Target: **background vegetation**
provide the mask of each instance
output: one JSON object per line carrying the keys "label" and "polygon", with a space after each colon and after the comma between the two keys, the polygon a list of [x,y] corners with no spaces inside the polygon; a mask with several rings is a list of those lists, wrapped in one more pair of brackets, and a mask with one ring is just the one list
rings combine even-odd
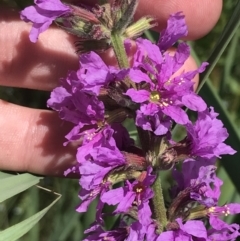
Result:
{"label": "background vegetation", "polygon": [[[21,237],[4,236],[6,232],[0,232],[0,241],[9,241],[13,240],[28,241],[77,241],[82,240],[83,230],[85,230],[91,222],[95,220],[95,204],[91,205],[91,208],[87,214],[80,214],[75,211],[75,207],[79,204],[79,200],[78,196],[79,188],[78,180],[65,179],[49,177],[43,179],[26,174],[21,174],[21,180],[15,178],[14,173],[0,173],[1,185],[3,186],[8,183],[8,190],[13,190],[6,193],[6,189],[0,187],[0,230],[5,230],[12,226],[11,233],[17,232],[13,225],[18,224],[25,220],[29,220],[22,225],[20,230],[27,230],[33,223],[38,222],[29,232]],[[208,78],[206,74],[201,77],[203,81],[207,80],[200,92],[201,96],[207,101],[208,105],[214,106],[215,110],[220,113],[220,117],[229,131],[230,136],[228,142],[234,149],[239,150],[240,144],[240,65],[240,52],[238,48],[240,41],[240,29],[237,29],[240,16],[239,10],[236,18],[234,18],[238,4],[238,0],[224,1],[223,11],[220,20],[214,29],[206,36],[200,40],[190,43],[198,61],[205,61],[209,59],[211,64],[217,62]],[[240,202],[240,153],[232,157],[228,156],[222,159],[219,165],[218,173],[220,177],[224,182],[220,204],[228,202]],[[37,108],[46,108],[46,101],[49,97],[49,93],[33,90],[14,88],[0,87],[0,98],[20,105]],[[0,6],[5,5],[16,7],[20,9],[33,2],[29,0],[22,1],[12,0],[2,0]],[[218,50],[214,51],[216,45],[222,50],[232,32],[236,32],[220,58],[217,54],[222,51]],[[240,223],[240,216],[226,217],[227,221]],[[154,34],[147,32],[146,37],[155,38]],[[44,190],[34,185],[40,180],[38,185],[51,191]],[[55,203],[52,203],[60,197],[55,192],[59,193],[63,196]],[[131,129],[131,134],[135,137],[136,132]],[[230,24],[227,29],[223,29],[230,21]],[[111,222],[107,220],[107,225],[111,226]],[[46,213],[46,214],[41,220],[40,218]],[[45,209],[47,206],[52,209]],[[234,25],[235,29],[231,29]],[[17,190],[13,188],[17,186]],[[225,35],[222,34],[224,30]]]}

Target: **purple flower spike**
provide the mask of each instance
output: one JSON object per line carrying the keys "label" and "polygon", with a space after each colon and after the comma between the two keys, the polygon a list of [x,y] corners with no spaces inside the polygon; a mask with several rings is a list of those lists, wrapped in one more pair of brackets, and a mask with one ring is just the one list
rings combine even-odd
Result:
{"label": "purple flower spike", "polygon": [[67,5],[62,4],[60,0],[36,0],[34,1],[36,5],[37,6],[31,6],[26,8],[22,11],[21,12],[21,19],[27,22],[32,22],[33,24],[31,31],[29,36],[31,41],[35,43],[37,41],[39,34],[45,31],[52,23],[55,19],[65,14],[66,14],[70,13],[70,9]]}

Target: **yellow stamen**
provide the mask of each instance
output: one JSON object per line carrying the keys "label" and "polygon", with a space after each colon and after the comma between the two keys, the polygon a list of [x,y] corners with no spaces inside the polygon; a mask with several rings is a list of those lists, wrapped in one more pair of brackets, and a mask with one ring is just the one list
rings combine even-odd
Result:
{"label": "yellow stamen", "polygon": [[159,101],[160,99],[160,94],[156,91],[152,91],[150,95],[150,99],[155,102]]}

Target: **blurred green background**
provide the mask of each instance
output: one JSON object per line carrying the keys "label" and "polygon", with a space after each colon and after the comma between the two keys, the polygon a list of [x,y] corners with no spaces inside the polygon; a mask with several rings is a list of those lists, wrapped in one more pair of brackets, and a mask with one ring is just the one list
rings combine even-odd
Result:
{"label": "blurred green background", "polygon": [[[60,199],[47,213],[33,229],[18,240],[25,241],[78,241],[83,239],[83,232],[95,218],[95,204],[92,204],[88,213],[84,214],[79,214],[75,210],[80,201],[78,197],[79,187],[78,180],[65,179],[50,177],[45,177],[38,185],[62,194]],[[235,149],[239,151],[240,143],[240,65],[240,53],[239,49],[240,39],[240,30],[238,29],[224,52],[218,61],[205,85],[200,92],[201,96],[207,101],[208,105],[214,106],[215,110],[220,113],[220,117],[229,131],[230,136],[227,142]],[[34,186],[27,190],[9,199],[4,202],[0,203],[0,230],[3,230],[11,226],[20,222],[36,213],[50,204],[57,197],[53,193],[45,191]],[[240,154],[224,157],[219,164],[218,174],[224,182],[220,204],[224,204],[230,202],[240,202]],[[233,0],[231,1],[224,1],[223,10],[221,17],[217,25],[208,35],[201,39],[190,43],[199,60],[206,61],[209,57],[220,37],[225,26],[231,17],[238,1]],[[17,104],[34,108],[46,108],[46,101],[49,97],[49,93],[41,91],[15,88],[0,87],[0,98]],[[28,0],[24,1],[10,0],[1,0],[0,7],[6,5],[20,9],[33,2]],[[230,217],[225,218],[229,222],[235,222],[240,223],[240,216]],[[148,31],[147,36],[153,38],[156,36]],[[133,138],[136,132],[132,130]]]}

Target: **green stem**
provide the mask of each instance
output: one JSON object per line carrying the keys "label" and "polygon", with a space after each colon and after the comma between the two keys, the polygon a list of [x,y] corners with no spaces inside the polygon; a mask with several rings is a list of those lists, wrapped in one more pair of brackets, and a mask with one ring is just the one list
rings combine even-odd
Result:
{"label": "green stem", "polygon": [[153,185],[154,196],[153,199],[153,204],[154,214],[156,219],[159,224],[159,227],[158,232],[161,233],[166,225],[167,225],[167,219],[165,206],[164,201],[161,184],[161,179],[159,173]]}
{"label": "green stem", "polygon": [[126,52],[125,50],[123,41],[120,35],[121,34],[116,33],[112,33],[111,37],[111,41],[115,54],[116,57],[120,68],[128,68],[130,67],[129,64]]}
{"label": "green stem", "polygon": [[[129,68],[130,66],[127,55],[125,49],[123,40],[120,34],[116,32],[113,32],[111,35],[111,41],[113,49],[115,53],[116,58],[118,62],[119,67],[120,69]],[[124,80],[124,82],[129,89],[131,87],[136,88],[136,86],[134,82],[129,79],[131,78],[127,77]]]}

